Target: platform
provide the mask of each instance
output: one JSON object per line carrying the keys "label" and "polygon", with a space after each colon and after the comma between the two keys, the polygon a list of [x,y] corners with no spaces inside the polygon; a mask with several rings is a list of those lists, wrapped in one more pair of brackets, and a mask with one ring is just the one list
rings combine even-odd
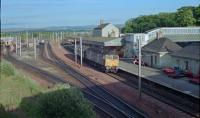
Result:
{"label": "platform", "polygon": [[[199,98],[199,94],[200,90],[199,85],[194,84],[189,82],[187,77],[184,78],[176,79],[171,78],[164,74],[161,70],[157,69],[155,69],[148,67],[142,67],[141,70],[141,74],[142,78],[144,78],[154,82],[168,87],[182,92]],[[138,65],[133,64],[129,62],[121,61],[120,60],[120,65],[119,69],[120,69],[129,73],[136,75],[138,75]]]}

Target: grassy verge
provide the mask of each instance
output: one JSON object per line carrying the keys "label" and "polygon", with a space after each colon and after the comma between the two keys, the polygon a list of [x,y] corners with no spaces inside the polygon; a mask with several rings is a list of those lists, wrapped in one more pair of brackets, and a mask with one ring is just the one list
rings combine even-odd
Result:
{"label": "grassy verge", "polygon": [[[4,111],[4,114],[6,115],[1,117],[13,116],[11,112],[8,111],[13,111],[14,109],[19,108],[19,106],[22,100],[22,98],[35,95],[40,93],[42,90],[36,83],[36,82],[29,78],[25,76],[20,72],[16,70],[12,64],[4,60],[1,60],[0,67],[0,102],[2,115]],[[5,112],[6,110],[7,112],[6,114]]]}
{"label": "grassy verge", "polygon": [[[26,118],[30,118],[29,116],[31,116],[31,118],[40,118],[48,117],[59,118],[63,117],[64,118],[93,118],[96,116],[92,108],[93,108],[91,104],[86,100],[80,90],[77,89],[66,84],[61,84],[57,85],[50,89],[46,89],[42,88],[33,80],[25,76],[20,72],[14,68],[14,66],[10,63],[4,60],[1,60],[0,69],[1,69],[0,74],[0,118]],[[16,113],[12,111],[19,111],[19,110],[25,114],[25,115],[16,114]]]}
{"label": "grassy verge", "polygon": [[0,104],[1,104],[7,109],[11,109],[19,106],[20,103],[22,98],[27,96],[31,96],[39,93],[40,91],[41,93],[41,88],[31,79],[25,76],[20,72],[15,69],[12,64],[4,60],[2,60],[1,65],[1,70],[0,87]]}

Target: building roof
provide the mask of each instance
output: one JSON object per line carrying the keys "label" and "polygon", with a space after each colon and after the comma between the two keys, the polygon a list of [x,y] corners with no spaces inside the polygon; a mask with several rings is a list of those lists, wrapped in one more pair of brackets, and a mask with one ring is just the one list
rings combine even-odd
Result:
{"label": "building roof", "polygon": [[99,25],[95,28],[94,29],[102,30],[100,29],[102,29],[111,23],[104,23]]}
{"label": "building roof", "polygon": [[181,42],[196,41],[200,41],[200,34],[165,34],[167,35],[163,35],[168,38],[174,42]]}
{"label": "building roof", "polygon": [[83,40],[91,41],[100,42],[104,42],[116,39],[118,38],[112,37],[83,37]]}
{"label": "building roof", "polygon": [[200,60],[200,43],[192,43],[182,49],[178,51],[171,54],[172,56],[186,58]]}
{"label": "building roof", "polygon": [[[83,43],[86,44],[91,44],[105,46],[122,46],[122,38],[114,37],[82,37]],[[79,38],[81,37],[68,37],[67,39],[73,40],[72,41],[76,38],[79,43]]]}
{"label": "building roof", "polygon": [[171,41],[170,39],[166,38],[161,38],[156,40],[155,40],[146,45],[142,47],[142,51],[152,52],[156,53],[161,52],[175,52],[181,49],[181,47],[177,44]]}
{"label": "building roof", "polygon": [[83,43],[89,44],[93,44],[107,46],[122,46],[122,38],[110,37],[83,37]]}

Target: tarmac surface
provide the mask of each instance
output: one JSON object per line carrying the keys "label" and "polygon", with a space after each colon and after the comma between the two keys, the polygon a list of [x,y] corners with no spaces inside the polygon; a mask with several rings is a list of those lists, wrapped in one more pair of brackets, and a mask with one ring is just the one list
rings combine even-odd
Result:
{"label": "tarmac surface", "polygon": [[[141,70],[141,77],[160,84],[168,87],[182,92],[196,97],[200,97],[199,95],[200,89],[199,85],[191,83],[190,83],[188,78],[187,77],[177,78],[179,79],[174,79],[170,77],[169,77],[162,72],[162,70],[152,68],[148,67],[143,67],[142,65]],[[130,62],[120,61],[120,65],[119,69],[135,75],[138,75],[138,65],[133,64]]]}

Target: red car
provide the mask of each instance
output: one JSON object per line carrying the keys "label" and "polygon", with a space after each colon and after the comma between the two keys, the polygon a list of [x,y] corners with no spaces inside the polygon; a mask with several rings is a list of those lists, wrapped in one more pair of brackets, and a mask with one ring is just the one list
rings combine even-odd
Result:
{"label": "red car", "polygon": [[198,84],[200,84],[200,74],[196,76],[195,76],[188,81]]}
{"label": "red car", "polygon": [[167,68],[162,69],[164,73],[168,75],[171,74],[175,74],[175,69],[169,67]]}

